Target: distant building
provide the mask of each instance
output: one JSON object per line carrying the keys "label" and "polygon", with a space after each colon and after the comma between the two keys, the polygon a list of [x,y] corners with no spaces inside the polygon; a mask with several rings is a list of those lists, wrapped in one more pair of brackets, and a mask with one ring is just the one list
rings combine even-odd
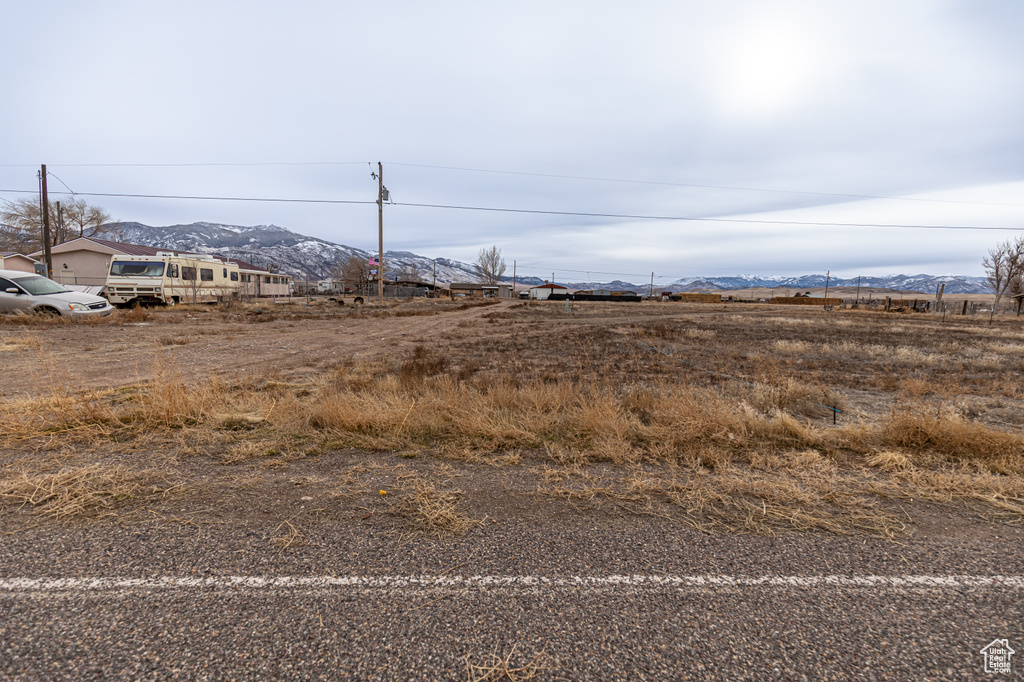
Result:
{"label": "distant building", "polygon": [[449,288],[450,294],[452,298],[468,297],[475,298],[498,298],[507,299],[512,298],[512,285],[504,284],[460,283],[450,283]]}
{"label": "distant building", "polygon": [[544,300],[554,293],[568,293],[568,288],[563,286],[551,283],[546,283],[543,285],[532,287],[529,291],[529,299]]}
{"label": "distant building", "polygon": [[258,298],[262,297],[275,298],[288,297],[292,295],[293,281],[291,276],[274,273],[248,262],[233,258],[223,258],[221,259],[235,264],[239,267],[240,279],[239,295],[244,298],[249,297]]}
{"label": "distant building", "polygon": [[23,254],[9,252],[0,254],[0,269],[32,273],[42,274],[44,269],[41,262]]}

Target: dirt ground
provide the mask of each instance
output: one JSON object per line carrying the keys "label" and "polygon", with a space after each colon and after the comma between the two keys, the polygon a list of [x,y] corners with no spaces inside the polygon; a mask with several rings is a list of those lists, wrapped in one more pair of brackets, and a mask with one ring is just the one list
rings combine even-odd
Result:
{"label": "dirt ground", "polygon": [[[197,376],[253,377],[303,381],[343,361],[398,356],[419,344],[440,341],[452,328],[477,322],[489,310],[485,307],[447,312],[443,303],[435,304],[442,314],[394,316],[391,310],[367,306],[362,309],[343,308],[325,300],[313,306],[294,304],[253,306],[243,310],[203,308],[116,312],[110,323],[82,324],[42,324],[38,326],[4,326],[0,318],[0,353],[5,371],[0,397],[33,395],[39,388],[39,356],[33,349],[44,347],[77,388],[105,388],[134,384],[150,379],[156,357],[172,361]],[[423,306],[398,306],[397,312],[419,313]]]}
{"label": "dirt ground", "polygon": [[[564,512],[669,518],[709,532],[789,530],[898,537],[911,533],[976,535],[991,523],[1019,526],[1023,516],[1019,436],[1024,419],[1024,323],[1005,316],[988,325],[974,318],[744,304],[499,302],[490,304],[425,301],[355,307],[322,300],[314,305],[286,304],[119,311],[109,319],[80,323],[7,317],[0,319],[0,429],[8,429],[0,447],[0,517],[7,528],[27,528],[52,520],[55,502],[38,491],[59,479],[81,487],[67,518],[165,519],[198,526],[265,517],[273,543],[286,547],[302,541],[301,525],[356,519],[402,533],[456,534],[507,517],[555,519]],[[440,389],[487,397],[496,385],[541,392],[566,385],[618,394],[637,433],[659,418],[630,395],[647,390],[714,396],[725,409],[756,412],[770,435],[734,436],[735,424],[715,427],[671,453],[643,437],[612,435],[633,454],[614,453],[598,412],[585,418],[593,432],[577,437],[577,428],[523,437],[524,425],[493,426],[508,410],[479,418],[484,435],[438,436],[437,426],[416,426],[418,409],[437,397],[423,386],[444,379]],[[216,406],[170,426],[138,417],[76,417],[70,425],[52,422],[60,409],[110,409],[159,388],[169,366],[180,372],[191,389],[218,382],[224,395],[259,394],[263,406],[226,418]],[[906,413],[930,415],[933,410],[958,428],[987,429],[964,440],[865,440],[857,434]],[[392,388],[379,395],[382,426],[352,426],[347,415],[332,423],[320,403],[340,389],[358,397],[387,381]],[[968,463],[957,454],[961,445],[982,453]]]}

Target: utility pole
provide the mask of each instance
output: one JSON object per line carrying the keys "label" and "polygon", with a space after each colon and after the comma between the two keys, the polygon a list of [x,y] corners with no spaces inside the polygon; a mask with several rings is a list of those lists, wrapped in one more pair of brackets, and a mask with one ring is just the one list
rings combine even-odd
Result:
{"label": "utility pole", "polygon": [[40,172],[41,184],[43,241],[44,259],[47,277],[52,279],[53,274],[51,248],[48,195],[47,190],[47,176],[46,165],[42,163]]}
{"label": "utility pole", "polygon": [[824,305],[827,306],[828,291],[830,278],[830,271],[827,271],[827,274],[825,290],[825,301]]}
{"label": "utility pole", "polygon": [[859,296],[859,292],[861,284],[861,276],[858,276],[857,293],[857,301],[859,305],[860,300]]}
{"label": "utility pole", "polygon": [[55,204],[57,217],[56,234],[54,241],[61,244],[64,240],[64,236],[62,208],[61,204],[58,200]]}
{"label": "utility pole", "polygon": [[512,298],[514,299],[518,298],[516,291],[516,260],[514,260],[514,270],[513,281]]}
{"label": "utility pole", "polygon": [[652,300],[653,298],[653,287],[654,273],[652,270],[651,278],[650,291],[649,296]]}
{"label": "utility pole", "polygon": [[432,291],[436,296],[436,261],[432,261],[433,268]]}
{"label": "utility pole", "polygon": [[383,303],[383,287],[384,269],[383,246],[383,212],[384,192],[382,162],[378,162],[378,177],[379,185],[378,196],[379,218],[379,247],[378,270],[378,303]]}

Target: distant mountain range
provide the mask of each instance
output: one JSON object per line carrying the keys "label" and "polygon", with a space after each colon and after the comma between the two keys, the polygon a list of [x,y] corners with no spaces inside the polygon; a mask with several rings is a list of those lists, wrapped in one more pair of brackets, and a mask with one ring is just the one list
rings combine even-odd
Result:
{"label": "distant mountain range", "polygon": [[[678,280],[662,290],[682,291],[705,290],[710,291],[744,289],[758,287],[780,289],[807,289],[820,288],[826,286],[826,274],[810,274],[794,277],[762,277],[746,275],[727,277],[688,278]],[[939,284],[945,283],[945,293],[959,294],[974,293],[992,293],[984,277],[957,276],[953,275],[937,276],[924,274],[910,275],[901,274],[860,278],[859,285],[863,288],[880,288],[904,291],[916,291],[924,293],[935,293]],[[858,278],[847,279],[832,277],[828,281],[830,287],[858,287]]]}
{"label": "distant mountain range", "polygon": [[[277,225],[237,226],[200,222],[191,224],[156,227],[134,222],[118,223],[121,240],[130,243],[172,250],[225,255],[291,275],[297,279],[328,279],[337,266],[352,256],[368,259],[378,254],[296,233]],[[473,281],[476,277],[473,265],[443,258],[433,259],[402,251],[385,251],[386,276],[390,278],[413,267],[428,282],[436,265],[437,282]]]}
{"label": "distant mountain range", "polygon": [[[352,256],[367,259],[377,255],[368,251],[299,234],[276,225],[238,226],[200,222],[191,224],[156,227],[134,222],[123,222],[118,225],[123,242],[174,250],[225,255],[289,274],[298,279],[328,278],[336,266]],[[810,274],[796,277],[763,277],[746,275],[723,277],[685,277],[668,284],[656,284],[656,291],[711,291],[744,289],[758,287],[781,289],[811,289],[825,287],[825,274]],[[934,293],[939,282],[946,282],[946,294],[991,293],[983,277],[957,276],[938,276],[919,274],[861,278],[860,287]],[[425,281],[430,281],[435,267],[438,283],[464,282],[477,280],[475,267],[471,264],[444,258],[432,259],[403,251],[387,251],[385,255],[386,275],[390,278],[413,267]],[[616,280],[611,282],[558,282],[573,289],[635,290],[646,294],[649,286]],[[836,287],[856,287],[857,279],[831,278],[829,285]],[[542,284],[546,281],[535,277],[518,277],[517,282],[533,285]],[[504,280],[511,282],[513,278],[506,276]]]}

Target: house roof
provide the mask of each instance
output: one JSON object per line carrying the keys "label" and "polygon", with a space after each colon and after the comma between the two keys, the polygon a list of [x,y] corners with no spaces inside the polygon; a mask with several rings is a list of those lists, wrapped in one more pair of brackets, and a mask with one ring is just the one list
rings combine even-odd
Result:
{"label": "house roof", "polygon": [[[52,249],[73,250],[66,248],[73,245],[77,242],[90,242],[111,251],[125,255],[144,256],[155,256],[158,252],[170,250],[168,249],[158,249],[151,247],[112,241],[94,237],[79,237],[57,245]],[[44,251],[37,251],[30,255],[37,256],[42,255]]]}
{"label": "house roof", "polygon": [[567,289],[567,287],[551,283],[548,284],[540,285],[531,288],[536,289]]}
{"label": "house roof", "polygon": [[[78,241],[85,240],[119,253],[134,256],[155,256],[161,253],[171,252],[182,256],[197,255],[203,255],[166,248],[159,248],[108,240],[96,237],[80,237],[58,245],[63,246]],[[263,274],[272,274],[269,270],[239,259],[225,257],[217,254],[209,254],[220,260],[236,264],[242,269]]]}
{"label": "house roof", "polygon": [[[227,262],[235,264],[241,269],[262,274],[281,274],[279,273],[271,273],[271,271],[253,264],[239,259],[221,256],[214,254],[216,257]],[[284,277],[288,275],[280,275]]]}
{"label": "house roof", "polygon": [[163,251],[167,251],[170,249],[159,249],[152,247],[112,241],[94,237],[82,238],[112,249],[118,250],[127,255],[150,256],[154,256]]}

